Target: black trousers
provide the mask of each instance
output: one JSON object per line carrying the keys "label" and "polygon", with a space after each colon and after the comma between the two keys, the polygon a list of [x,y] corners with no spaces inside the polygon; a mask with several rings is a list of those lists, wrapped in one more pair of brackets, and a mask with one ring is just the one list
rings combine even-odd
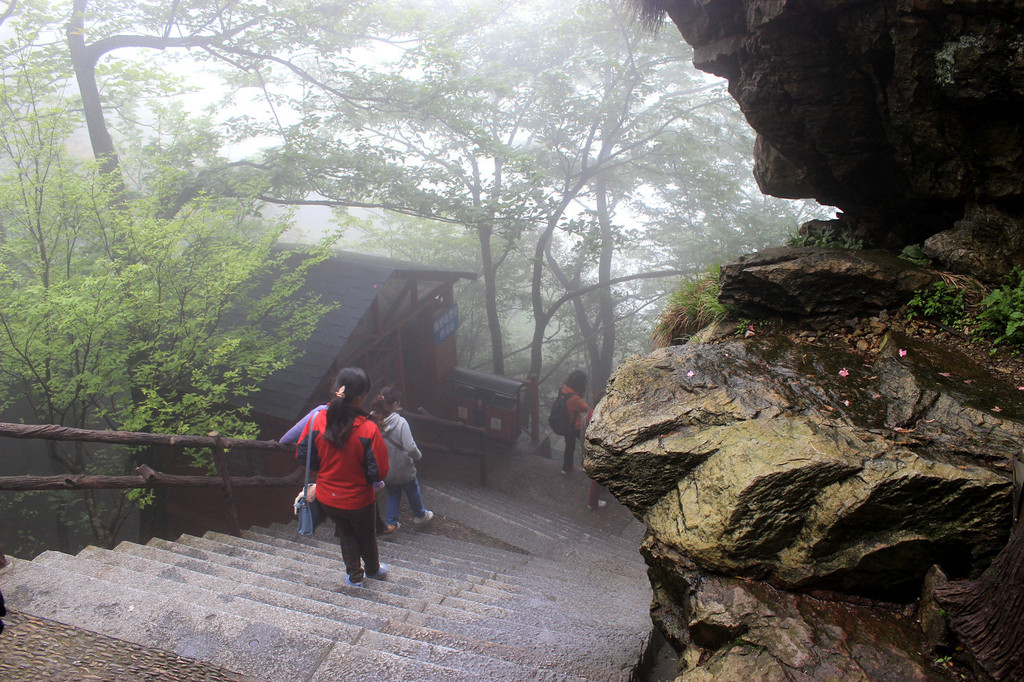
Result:
{"label": "black trousers", "polygon": [[380,565],[376,535],[376,504],[374,503],[358,510],[344,510],[322,504],[325,514],[334,520],[344,563],[349,577],[353,582],[361,582],[366,574],[374,574],[379,571]]}
{"label": "black trousers", "polygon": [[574,462],[574,456],[576,440],[577,440],[575,432],[565,436],[565,446],[563,454],[563,462],[562,471],[569,471],[572,469]]}

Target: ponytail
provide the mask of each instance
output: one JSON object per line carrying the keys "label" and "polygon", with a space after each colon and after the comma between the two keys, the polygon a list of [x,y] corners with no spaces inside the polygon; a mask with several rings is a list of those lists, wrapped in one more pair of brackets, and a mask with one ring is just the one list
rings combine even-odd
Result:
{"label": "ponytail", "polygon": [[363,369],[355,367],[347,367],[339,371],[332,386],[333,397],[328,405],[324,438],[337,448],[342,448],[350,437],[355,418],[368,415],[358,404],[370,387],[369,377]]}
{"label": "ponytail", "polygon": [[376,395],[371,403],[371,413],[376,416],[379,422],[381,422],[394,412],[402,397],[401,389],[394,385],[388,385]]}

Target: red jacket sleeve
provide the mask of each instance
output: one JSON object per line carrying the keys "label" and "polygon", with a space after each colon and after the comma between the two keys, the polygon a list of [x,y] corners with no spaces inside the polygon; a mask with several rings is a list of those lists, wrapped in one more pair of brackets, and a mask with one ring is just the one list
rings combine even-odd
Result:
{"label": "red jacket sleeve", "polygon": [[578,430],[582,427],[583,416],[589,409],[588,405],[578,394],[572,393],[567,401],[567,408],[573,419],[574,428]]}

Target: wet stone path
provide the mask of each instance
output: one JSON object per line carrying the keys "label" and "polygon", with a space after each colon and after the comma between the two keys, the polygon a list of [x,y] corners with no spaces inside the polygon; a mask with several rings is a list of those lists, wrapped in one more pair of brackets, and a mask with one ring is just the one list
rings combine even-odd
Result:
{"label": "wet stone path", "polygon": [[[162,650],[148,648],[49,620],[14,612],[8,600],[8,615],[3,618],[5,629],[0,635],[0,682],[19,681],[100,682],[175,682],[182,681],[255,682],[255,678],[247,677],[210,664],[184,658]],[[523,550],[486,535],[454,520],[438,514],[429,526],[416,530],[513,551]],[[404,514],[401,520],[405,529],[414,527],[411,515]],[[380,539],[386,543],[391,539],[385,536]]]}
{"label": "wet stone path", "polygon": [[3,619],[5,627],[0,636],[0,680],[80,682],[117,681],[174,682],[190,680],[209,680],[219,682],[247,682],[253,679],[227,671],[216,666],[180,657],[164,651],[147,648],[52,621],[15,612],[10,609]]}

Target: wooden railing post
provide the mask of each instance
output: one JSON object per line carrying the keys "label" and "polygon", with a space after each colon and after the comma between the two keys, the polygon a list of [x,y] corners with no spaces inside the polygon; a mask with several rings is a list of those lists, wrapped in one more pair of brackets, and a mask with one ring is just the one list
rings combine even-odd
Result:
{"label": "wooden railing post", "polygon": [[229,525],[232,535],[241,536],[241,526],[233,495],[233,487],[226,458],[224,440],[217,431],[212,431],[207,435],[215,440],[212,448],[213,458],[223,483],[227,508]]}
{"label": "wooden railing post", "polygon": [[487,467],[486,463],[487,457],[487,442],[486,433],[480,433],[480,483],[481,487],[486,487],[487,475]]}

